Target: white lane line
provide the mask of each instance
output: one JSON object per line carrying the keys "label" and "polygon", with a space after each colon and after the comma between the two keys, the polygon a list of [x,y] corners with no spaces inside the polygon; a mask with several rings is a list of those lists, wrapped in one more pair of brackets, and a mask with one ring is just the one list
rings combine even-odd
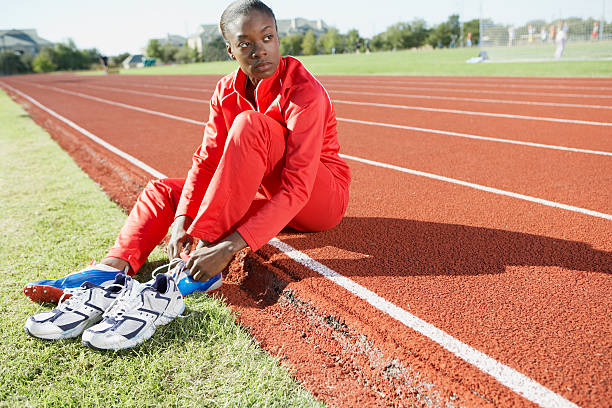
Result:
{"label": "white lane line", "polygon": [[449,131],[431,129],[377,122],[343,118],[338,117],[336,120],[344,122],[368,125],[385,127],[416,131],[420,132],[445,135],[457,137],[503,143],[558,150],[607,156],[612,156],[612,152],[601,151],[553,145],[544,144],[507,139],[488,137]]}
{"label": "white lane line", "polygon": [[42,88],[50,89],[55,91],[88,99],[107,104],[141,112],[153,115],[172,119],[197,125],[204,125],[206,122],[199,121],[174,115],[135,106],[113,101],[77,92],[67,90],[55,87],[31,83],[31,85]]}
{"label": "white lane line", "polygon": [[[337,120],[352,123],[394,128],[405,130],[410,130],[427,133],[438,134],[457,137],[503,143],[558,150],[582,153],[608,156],[612,156],[612,152],[608,152],[561,146],[544,144],[507,139],[489,137],[462,133],[409,126],[403,125],[399,125],[369,121],[365,121],[338,117]],[[133,91],[143,95],[156,97],[159,96],[164,97],[164,95],[148,92]],[[192,98],[186,98],[177,96],[172,99],[192,101]],[[111,88],[123,92],[124,90],[117,88]],[[107,103],[114,103],[111,101],[103,100]],[[195,100],[199,102],[204,100]],[[99,97],[97,100],[101,101]],[[103,87],[98,87],[103,89]]]}
{"label": "white lane line", "polygon": [[[189,91],[192,92],[208,93],[212,94],[213,92],[208,88],[204,86],[200,88],[187,87],[176,85],[158,85],[147,83],[147,84],[128,81],[119,81],[120,85],[141,87],[150,88],[155,88],[173,90]],[[217,82],[216,82],[212,84],[211,83],[210,88],[215,88]],[[96,82],[97,84],[102,83],[100,82]]]}
{"label": "white lane line", "polygon": [[312,270],[362,299],[380,311],[435,342],[458,357],[494,378],[502,384],[530,401],[543,407],[578,407],[577,405],[521,373],[501,363],[455,338],[431,324],[421,319],[355,282],[313,259],[302,252],[275,238],[268,243],[295,261]]}
{"label": "white lane line", "polygon": [[[468,82],[464,83],[458,82],[449,82],[411,81],[401,80],[397,82],[401,85],[408,85],[412,84],[457,87],[468,87],[472,88],[477,87],[508,88],[522,88],[545,89],[557,89],[580,90],[608,91],[612,90],[612,87],[598,86],[583,86],[557,85],[525,84],[504,84],[503,80],[498,83],[486,83]],[[395,79],[391,76],[389,80],[368,79],[364,82],[371,83],[382,83],[387,84]],[[325,82],[339,82],[344,83],[359,84],[359,80],[352,80],[330,79]]]}
{"label": "white lane line", "polygon": [[130,93],[138,95],[150,96],[154,96],[160,98],[164,98],[168,99],[186,101],[190,102],[199,103],[209,104],[209,100],[191,98],[189,97],[180,97],[172,95],[168,95],[162,94],[139,91],[105,86],[105,87],[93,85],[83,85],[79,84],[78,87],[85,87],[95,89],[115,91],[116,92]]}
{"label": "white lane line", "polygon": [[453,109],[431,108],[415,106],[398,105],[364,102],[337,100],[336,98],[333,102],[337,104],[345,104],[363,106],[369,106],[387,108],[423,111],[441,113],[447,113],[465,115],[492,117],[506,118],[513,119],[542,121],[549,122],[599,126],[612,127],[612,122],[600,122],[568,119],[545,117],[530,116],[509,114],[469,111]]}
{"label": "white lane line", "polygon": [[[357,87],[362,88],[388,89],[397,91],[401,90],[412,91],[418,90],[420,91],[450,93],[473,93],[480,94],[509,95],[537,96],[589,99],[595,98],[606,99],[612,99],[612,95],[605,94],[601,95],[580,94],[568,93],[554,93],[540,92],[518,91],[497,91],[481,89],[461,89],[439,88],[433,88],[413,86],[408,87],[396,86],[371,85],[365,84],[358,84]],[[356,84],[332,84],[325,87],[346,87],[352,89],[356,89]]]}
{"label": "white lane line", "polygon": [[578,213],[584,214],[612,221],[612,215],[579,207],[555,202],[535,197],[499,189],[465,181],[421,171],[405,168],[398,166],[358,157],[344,154],[339,155],[346,159],[355,161],[370,165],[394,170],[414,175],[459,185],[499,195],[506,196],[523,200],[548,206]]}
{"label": "white lane line", "polygon": [[[612,106],[584,104],[580,104],[549,102],[529,101],[498,99],[475,98],[429,95],[409,94],[348,91],[339,90],[330,88],[329,93],[338,93],[358,95],[384,97],[390,96],[395,97],[417,99],[460,101],[483,103],[508,104],[534,106],[568,107],[573,108],[598,109],[612,110]],[[170,86],[130,83],[124,83],[125,86],[129,86],[164,89],[171,90],[179,90],[212,94],[211,90],[199,88],[190,88]],[[140,92],[105,86],[85,85],[92,88],[117,90],[134,93]],[[201,100],[185,97],[185,100],[191,100],[195,102],[200,102]],[[156,94],[151,95],[162,95],[159,97],[172,97],[168,95]]]}
{"label": "white lane line", "polygon": [[[450,335],[392,303],[348,278],[336,272],[274,237],[269,243],[292,259],[316,272],[350,292],[366,301],[377,309],[432,340],[460,358],[496,379],[503,385],[532,402],[544,407],[578,407],[577,405],[526,376],[456,339]],[[103,146],[111,151],[158,178],[166,178],[163,174],[152,168],[130,155],[116,148],[67,119],[41,104],[26,94],[4,83],[0,83],[52,115]]]}
{"label": "white lane line", "polygon": [[597,105],[564,103],[552,102],[525,101],[515,100],[475,98],[442,96],[411,94],[383,93],[350,91],[344,91],[331,89],[329,92],[333,94],[338,93],[369,96],[383,97],[395,97],[415,99],[445,100],[454,101],[461,101],[482,103],[509,104],[535,106],[567,107],[574,108],[601,109],[605,109],[612,110],[612,106]]}
{"label": "white lane line", "polygon": [[28,95],[3,82],[0,82],[3,86],[11,90],[38,107],[79,132],[105,148],[147,172],[157,178],[165,178],[167,177],[138,159],[128,154],[117,148],[90,132],[80,126],[43,105]]}

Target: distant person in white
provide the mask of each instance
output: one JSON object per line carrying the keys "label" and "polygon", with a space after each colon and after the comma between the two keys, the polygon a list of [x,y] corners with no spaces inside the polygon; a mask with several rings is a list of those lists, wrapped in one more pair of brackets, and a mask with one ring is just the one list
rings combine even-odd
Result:
{"label": "distant person in white", "polygon": [[561,24],[559,24],[555,40],[557,47],[555,53],[555,59],[560,59],[564,51],[565,46],[567,39],[568,30],[564,28],[567,26],[565,25],[564,24],[563,29]]}

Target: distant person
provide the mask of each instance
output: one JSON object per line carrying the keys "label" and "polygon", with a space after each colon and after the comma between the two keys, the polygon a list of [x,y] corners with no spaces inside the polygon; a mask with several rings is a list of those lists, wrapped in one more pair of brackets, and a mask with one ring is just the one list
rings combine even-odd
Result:
{"label": "distant person", "polygon": [[508,28],[508,47],[511,47],[513,44],[514,43],[515,31],[514,26],[513,28],[512,26]]}
{"label": "distant person", "polygon": [[99,59],[105,73],[106,74],[108,74],[108,58],[107,56],[99,55]]}
{"label": "distant person", "polygon": [[540,38],[542,43],[545,43],[547,39],[547,33],[546,26],[542,26],[541,29],[540,34]]}
{"label": "distant person", "polygon": [[471,48],[473,44],[472,41],[472,33],[470,32],[467,33],[466,46],[469,48]]}
{"label": "distant person", "polygon": [[555,28],[554,24],[551,24],[549,28],[549,40],[552,42],[556,41],[555,40]]}
{"label": "distant person", "polygon": [[[73,297],[50,312],[45,312],[29,318],[25,329],[34,337],[53,339],[78,336],[84,330],[83,344],[100,349],[123,349],[143,341],[153,333],[142,333],[155,325],[156,319],[166,315],[163,309],[134,309],[142,304],[140,296],[150,296],[153,306],[181,300],[183,296],[196,291],[205,292],[221,284],[221,273],[238,251],[247,247],[256,252],[287,226],[302,232],[314,232],[333,228],[341,221],[347,208],[351,176],[348,166],[339,155],[339,144],[334,107],[323,85],[294,57],[282,57],[274,12],[260,0],[240,0],[230,4],[220,17],[220,28],[229,57],[238,62],[238,69],[219,80],[211,98],[209,119],[204,128],[202,144],[193,155],[191,168],[186,178],[153,180],[144,189],[124,224],[114,245],[102,261],[63,278],[29,283],[24,290],[32,300],[57,302],[64,293],[71,292]],[[151,252],[168,233],[170,227],[171,235],[167,248],[168,259],[184,272],[163,282],[163,290],[150,285],[135,291],[128,289],[120,299],[115,292],[132,280],[127,276],[136,274]],[[85,330],[88,325],[100,320],[107,300],[117,297],[121,313],[111,315],[93,328]],[[104,296],[100,285],[110,283]],[[173,294],[166,296],[161,291],[171,289]]]}
{"label": "distant person", "polygon": [[370,43],[369,39],[365,39],[365,50],[366,54],[369,54],[371,52],[369,44]]}
{"label": "distant person", "polygon": [[594,22],[593,27],[593,29],[591,35],[591,40],[597,40],[598,38],[599,29],[598,22]]}
{"label": "distant person", "polygon": [[529,25],[528,28],[528,42],[531,43],[534,41],[535,29],[532,25]]}
{"label": "distant person", "polygon": [[557,47],[554,55],[555,59],[559,60],[562,56],[566,44],[567,38],[567,32],[564,28],[562,24],[560,23],[557,28],[557,34],[555,40]]}
{"label": "distant person", "polygon": [[569,38],[569,26],[567,22],[565,20],[562,25],[562,31],[566,32],[565,33],[565,37],[567,41]]}

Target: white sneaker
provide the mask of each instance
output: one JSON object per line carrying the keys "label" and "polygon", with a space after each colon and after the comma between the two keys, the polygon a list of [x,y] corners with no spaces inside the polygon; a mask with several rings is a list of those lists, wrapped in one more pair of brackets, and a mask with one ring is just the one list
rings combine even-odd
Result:
{"label": "white sneaker", "polygon": [[25,331],[33,337],[50,340],[77,337],[87,328],[101,320],[104,312],[115,300],[124,287],[127,276],[120,273],[115,276],[114,282],[109,286],[105,287],[86,281],[80,287],[64,289],[64,295],[55,309],[37,314],[28,318],[25,324]]}
{"label": "white sneaker", "polygon": [[88,329],[83,333],[82,340],[83,344],[95,349],[110,350],[117,350],[135,347],[150,338],[154,333],[157,326],[165,325],[181,314],[185,308],[183,298],[172,275],[168,274],[157,274],[153,280],[143,285],[131,279],[126,289],[115,301],[113,305],[104,313],[102,322]]}

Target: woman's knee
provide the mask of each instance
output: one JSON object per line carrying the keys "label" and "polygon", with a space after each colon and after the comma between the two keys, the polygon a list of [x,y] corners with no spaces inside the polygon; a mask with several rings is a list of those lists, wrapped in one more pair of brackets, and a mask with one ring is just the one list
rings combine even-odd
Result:
{"label": "woman's knee", "polygon": [[173,205],[177,203],[181,193],[184,180],[176,179],[166,178],[164,179],[160,179],[150,180],[141,194],[141,200],[145,197],[150,200],[152,199],[160,203],[169,203]]}
{"label": "woman's knee", "polygon": [[242,112],[236,116],[232,124],[230,131],[234,137],[238,137],[243,138],[247,136],[251,137],[256,136],[262,136],[265,132],[266,128],[264,122],[264,115],[258,112],[251,110]]}

